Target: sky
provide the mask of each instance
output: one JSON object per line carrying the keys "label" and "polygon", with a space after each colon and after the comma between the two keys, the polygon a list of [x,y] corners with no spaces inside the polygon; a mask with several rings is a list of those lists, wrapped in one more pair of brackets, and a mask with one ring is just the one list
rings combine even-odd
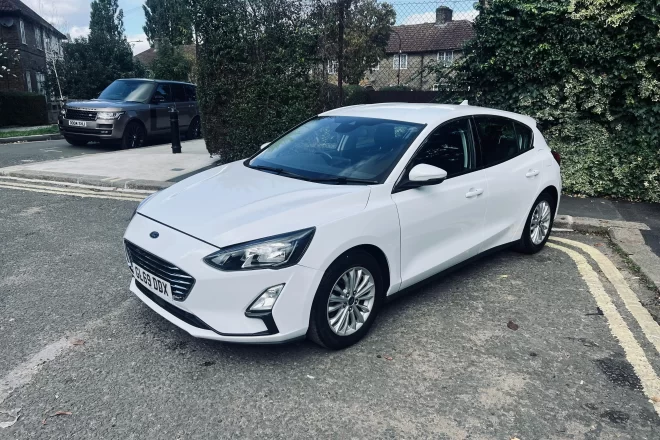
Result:
{"label": "sky", "polygon": [[[74,38],[87,35],[89,31],[90,0],[21,0],[64,33]],[[473,20],[477,12],[473,8],[474,0],[389,0],[394,6],[397,16],[397,24],[413,24],[435,21],[435,8],[442,4],[448,6],[454,10],[454,19],[464,19]],[[144,0],[119,0],[119,7],[124,11],[124,19],[125,33],[133,48],[133,53],[136,54],[150,48],[142,28],[145,21],[144,13],[142,7]]]}

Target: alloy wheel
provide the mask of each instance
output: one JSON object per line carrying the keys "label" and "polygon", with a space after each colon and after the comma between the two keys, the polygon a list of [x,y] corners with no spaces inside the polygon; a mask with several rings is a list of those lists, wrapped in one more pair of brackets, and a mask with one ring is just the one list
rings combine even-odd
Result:
{"label": "alloy wheel", "polygon": [[140,147],[144,144],[144,134],[141,127],[137,124],[132,124],[127,128],[127,132],[126,134],[128,142],[127,143],[129,148],[133,148]]}
{"label": "alloy wheel", "polygon": [[530,222],[530,239],[534,245],[539,245],[545,239],[550,227],[551,217],[551,208],[549,204],[546,200],[543,200],[538,203],[533,212]]}
{"label": "alloy wheel", "polygon": [[373,308],[376,292],[372,274],[366,269],[362,267],[353,267],[344,272],[334,284],[329,297],[327,307],[327,317],[330,327],[334,333],[340,336],[346,336],[356,332],[367,320]]}

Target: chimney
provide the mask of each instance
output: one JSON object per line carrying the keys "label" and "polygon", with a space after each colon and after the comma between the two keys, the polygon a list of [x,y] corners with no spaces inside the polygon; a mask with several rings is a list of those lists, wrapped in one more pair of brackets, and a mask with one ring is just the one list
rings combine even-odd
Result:
{"label": "chimney", "polygon": [[451,21],[452,21],[452,16],[453,12],[452,9],[446,6],[439,6],[436,10],[436,25],[443,25]]}

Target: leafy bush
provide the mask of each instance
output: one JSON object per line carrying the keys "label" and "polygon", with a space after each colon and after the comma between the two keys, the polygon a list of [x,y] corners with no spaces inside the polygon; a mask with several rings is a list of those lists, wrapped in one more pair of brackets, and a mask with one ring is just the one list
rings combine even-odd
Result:
{"label": "leafy bush", "polygon": [[44,125],[48,124],[47,108],[45,98],[42,94],[12,91],[0,91],[0,126],[7,126],[16,125],[25,126]]}
{"label": "leafy bush", "polygon": [[365,88],[357,85],[347,85],[343,87],[344,93],[344,105],[348,106],[353,105],[365,104],[369,102],[369,97],[368,93]]}
{"label": "leafy bush", "polygon": [[163,40],[160,44],[154,60],[151,65],[151,69],[154,78],[159,79],[187,82],[191,80],[191,75],[193,67],[193,61],[184,54],[181,46],[174,46],[167,40]]}
{"label": "leafy bush", "polygon": [[465,46],[465,55],[450,67],[438,66],[438,78],[450,78],[450,87],[441,99],[447,101],[469,99],[470,103],[522,113],[534,117],[542,128],[553,134],[557,146],[567,157],[563,171],[567,190],[590,195],[606,195],[644,200],[658,200],[658,146],[660,142],[660,66],[657,49],[660,45],[660,22],[657,18],[657,0],[640,0],[633,2],[625,0],[501,0],[478,3],[479,14],[475,21],[476,37]]}

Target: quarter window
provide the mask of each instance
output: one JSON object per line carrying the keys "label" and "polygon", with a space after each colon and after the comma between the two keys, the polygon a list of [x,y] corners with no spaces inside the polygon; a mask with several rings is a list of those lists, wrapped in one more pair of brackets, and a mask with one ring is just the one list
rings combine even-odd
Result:
{"label": "quarter window", "polygon": [[514,157],[524,150],[520,149],[518,140],[514,126],[514,121],[502,117],[482,116],[476,116],[475,119],[482,152],[484,166],[491,166],[508,160]]}
{"label": "quarter window", "polygon": [[426,164],[438,167],[446,171],[449,177],[464,173],[475,168],[474,149],[474,143],[469,119],[460,119],[448,123],[437,128],[427,139],[413,161],[413,166],[419,164]]}
{"label": "quarter window", "polygon": [[522,123],[514,122],[514,125],[516,133],[516,137],[519,151],[522,152],[527,151],[533,148],[533,133],[531,129]]}

